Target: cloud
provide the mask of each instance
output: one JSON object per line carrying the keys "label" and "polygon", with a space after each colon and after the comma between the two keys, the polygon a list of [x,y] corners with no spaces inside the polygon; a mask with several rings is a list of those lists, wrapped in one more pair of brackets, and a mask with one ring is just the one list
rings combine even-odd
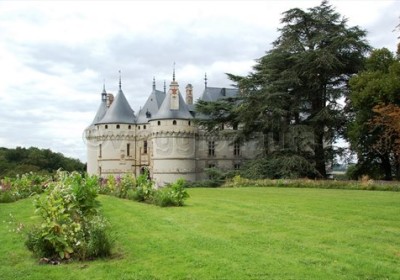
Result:
{"label": "cloud", "polygon": [[[0,29],[2,33],[0,44],[0,58],[2,62],[0,92],[2,107],[0,111],[0,145],[9,147],[22,146],[34,146],[51,149],[86,161],[86,154],[82,133],[85,127],[90,124],[97,110],[104,81],[108,92],[116,93],[118,89],[119,70],[121,70],[123,91],[136,113],[144,103],[151,91],[153,75],[155,76],[158,89],[162,89],[164,80],[169,84],[172,77],[173,62],[176,62],[177,79],[183,92],[187,83],[194,85],[194,97],[199,98],[204,87],[204,74],[207,73],[209,86],[231,86],[224,73],[247,75],[257,59],[271,48],[271,44],[276,38],[282,12],[294,7],[306,8],[320,5],[320,0],[304,1],[148,1],[23,1],[0,1]],[[332,1],[332,5],[343,15],[349,18],[349,25],[357,25],[369,31],[368,38],[373,46],[395,46],[397,34],[390,33],[399,22],[397,1],[369,1],[360,14],[360,1]]]}

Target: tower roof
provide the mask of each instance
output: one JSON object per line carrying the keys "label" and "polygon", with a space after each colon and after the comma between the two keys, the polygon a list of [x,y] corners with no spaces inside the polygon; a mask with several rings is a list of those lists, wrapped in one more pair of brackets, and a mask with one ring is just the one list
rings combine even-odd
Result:
{"label": "tower roof", "polygon": [[130,106],[120,86],[119,91],[113,102],[107,111],[104,117],[98,122],[99,124],[120,123],[134,124],[136,122],[136,118],[134,114],[134,112]]}
{"label": "tower roof", "polygon": [[162,91],[159,91],[154,88],[152,92],[148,98],[145,104],[138,114],[137,121],[138,124],[143,123],[147,123],[151,117],[155,115],[158,111],[165,98],[166,94]]}
{"label": "tower roof", "polygon": [[[171,95],[169,94],[167,95],[158,111],[155,115],[151,117],[151,120],[170,119],[192,119],[193,117],[190,112],[188,107],[179,91],[178,92],[179,103],[179,107],[177,110],[171,109]],[[174,80],[172,83],[176,83]]]}
{"label": "tower roof", "polygon": [[107,110],[107,101],[106,99],[107,93],[105,89],[105,84],[103,84],[103,90],[101,94],[102,98],[101,99],[101,103],[98,109],[94,119],[93,120],[91,124],[92,125],[97,124],[104,116]]}
{"label": "tower roof", "polygon": [[107,111],[107,106],[106,101],[103,101],[103,99],[98,109],[94,119],[92,122],[92,124],[98,124],[102,119],[105,115]]}

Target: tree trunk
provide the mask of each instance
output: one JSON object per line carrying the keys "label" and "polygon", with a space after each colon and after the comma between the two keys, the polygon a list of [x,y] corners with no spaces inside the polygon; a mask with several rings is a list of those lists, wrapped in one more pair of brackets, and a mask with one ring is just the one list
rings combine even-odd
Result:
{"label": "tree trunk", "polygon": [[325,161],[324,144],[324,140],[323,142],[324,136],[323,129],[317,127],[314,131],[314,142],[315,140],[314,147],[314,155],[316,167],[316,169],[320,174],[323,178],[327,178]]}
{"label": "tree trunk", "polygon": [[387,154],[380,156],[381,160],[381,167],[383,170],[385,175],[384,180],[391,181],[392,179],[392,169],[389,157]]}

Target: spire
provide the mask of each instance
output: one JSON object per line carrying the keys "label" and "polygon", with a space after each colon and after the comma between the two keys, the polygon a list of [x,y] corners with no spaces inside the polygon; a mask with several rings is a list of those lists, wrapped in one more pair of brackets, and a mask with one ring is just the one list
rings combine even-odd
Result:
{"label": "spire", "polygon": [[207,82],[208,78],[207,80],[207,75],[205,72],[205,79],[204,77],[205,85],[205,89],[207,89]]}
{"label": "spire", "polygon": [[175,63],[174,61],[173,68],[173,81],[175,81]]}
{"label": "spire", "polygon": [[121,70],[119,70],[119,90],[121,91],[122,90],[121,77]]}
{"label": "spire", "polygon": [[166,81],[164,79],[164,94],[166,94]]}
{"label": "spire", "polygon": [[153,83],[152,86],[154,92],[156,88],[156,86],[155,77],[153,75]]}
{"label": "spire", "polygon": [[105,78],[103,81],[103,90],[101,94],[102,96],[102,101],[104,101],[104,103],[107,99],[107,93],[105,89]]}

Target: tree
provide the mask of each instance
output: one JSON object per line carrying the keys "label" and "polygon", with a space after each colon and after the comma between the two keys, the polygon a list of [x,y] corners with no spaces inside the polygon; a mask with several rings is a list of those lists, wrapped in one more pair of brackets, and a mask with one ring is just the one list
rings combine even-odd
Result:
{"label": "tree", "polygon": [[[386,48],[374,50],[367,60],[365,70],[361,72],[350,80],[350,101],[349,105],[352,109],[351,121],[348,126],[347,137],[351,145],[351,149],[356,152],[358,159],[356,176],[367,175],[375,177],[382,177],[387,180],[391,180],[393,175],[393,170],[398,168],[398,160],[396,159],[397,137],[395,133],[397,128],[393,126],[397,120],[397,108],[400,104],[400,61]],[[376,167],[381,171],[377,174],[375,173]]]}
{"label": "tree", "polygon": [[[285,12],[281,21],[284,26],[278,30],[282,33],[273,44],[273,48],[260,58],[252,73],[245,77],[228,74],[240,89],[239,106],[233,106],[233,110],[223,115],[243,125],[242,133],[249,136],[255,131],[267,134],[273,132],[289,132],[299,135],[305,131],[311,131],[313,147],[312,159],[317,170],[322,177],[326,177],[326,164],[329,159],[327,155],[333,153],[329,149],[334,141],[342,132],[346,119],[338,100],[348,93],[347,84],[350,77],[362,68],[365,55],[370,48],[365,39],[366,32],[357,27],[347,27],[347,20],[343,18],[329,5],[327,1],[323,1],[320,5],[305,11],[297,8],[291,9]],[[301,153],[301,151],[294,149],[293,152]],[[225,121],[217,118],[212,120]],[[202,111],[201,105],[198,110]]]}

